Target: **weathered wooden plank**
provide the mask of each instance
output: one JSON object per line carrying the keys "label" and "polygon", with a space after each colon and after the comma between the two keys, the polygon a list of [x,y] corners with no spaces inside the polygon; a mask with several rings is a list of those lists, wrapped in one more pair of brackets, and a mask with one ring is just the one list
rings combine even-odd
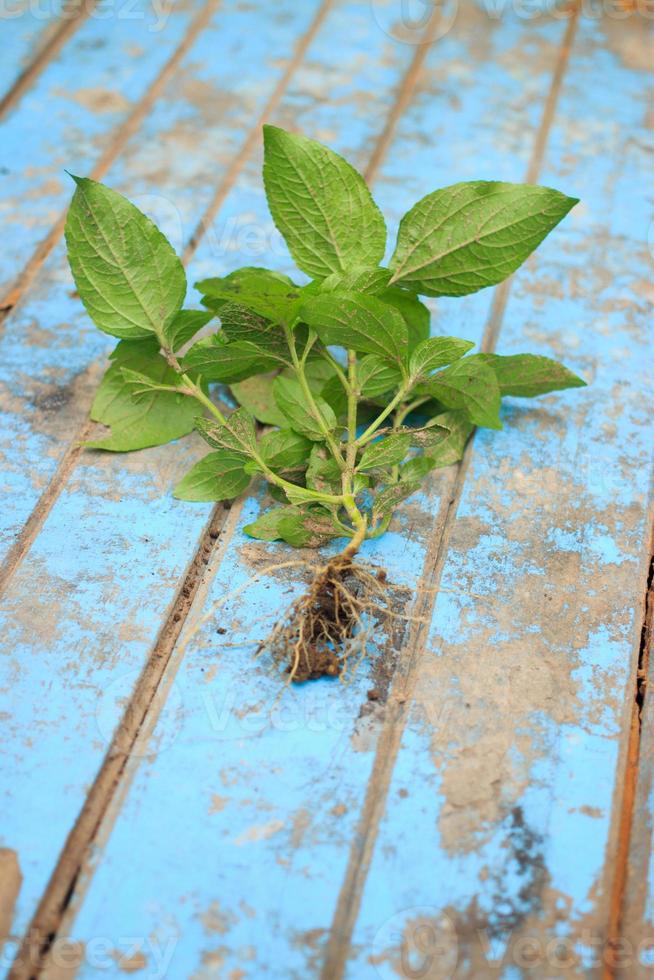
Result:
{"label": "weathered wooden plank", "polygon": [[[514,283],[498,347],[510,354],[526,348],[573,361],[593,384],[587,391],[548,399],[537,406],[512,405],[506,414],[506,431],[496,437],[479,432],[450,545],[426,651],[400,691],[413,701],[402,733],[400,724],[384,743],[391,756],[393,743],[402,738],[370,867],[361,870],[365,883],[347,976],[394,975],[400,962],[442,970],[458,961],[456,976],[599,976],[612,957],[606,943],[616,871],[617,844],[652,515],[652,395],[648,367],[654,356],[649,275],[647,190],[643,182],[653,141],[643,122],[646,77],[631,67],[610,19],[601,24],[582,16],[540,180],[581,194],[582,205]],[[379,791],[390,767],[378,760]],[[590,78],[603,77],[602,91],[591,92]]]}
{"label": "weathered wooden plank", "polygon": [[[3,745],[4,845],[17,851],[25,877],[17,905],[15,933],[24,930],[106,749],[114,724],[147,656],[205,526],[210,509],[174,502],[168,494],[174,478],[186,465],[179,449],[150,451],[130,457],[84,456],[11,584],[5,600],[7,637],[18,659],[5,661],[2,685],[8,700],[18,699],[26,708],[8,727]],[[195,225],[210,192],[230,166],[229,145],[235,153],[293,55],[293,42],[306,34],[321,6],[289,3],[255,11],[240,3],[226,4],[216,17],[214,38],[200,39],[146,125],[146,138],[128,150],[128,164],[115,170],[127,193],[157,186],[158,197],[180,204],[184,230]],[[342,149],[361,148],[383,125],[384,109],[412,54],[410,48],[393,48],[383,35],[378,36],[370,64],[362,58],[368,22],[350,3],[340,3],[326,23],[293,87],[288,107],[279,118],[303,113],[303,125],[313,132],[310,108],[328,81],[346,96],[357,119]],[[49,280],[29,306],[41,325],[50,305],[56,302],[58,348],[41,355],[28,387],[43,372],[67,384],[111,343],[83,322],[59,256],[48,263]],[[50,446],[60,457],[62,440],[79,423],[80,392],[59,407]],[[320,121],[336,140],[346,110],[335,104],[331,114],[320,110]],[[164,176],[150,144],[164,141],[171,164]],[[191,195],[176,194],[192,175],[199,201],[191,211]],[[35,601],[42,602],[39,617],[45,627],[36,635],[31,628]],[[48,782],[48,792],[35,799],[34,785]],[[214,58],[219,42],[232,57]],[[192,165],[186,156],[190,138],[195,152]],[[226,97],[235,90],[241,97],[229,104]],[[34,597],[33,583],[38,578],[40,600]],[[213,255],[214,239],[204,255]],[[217,133],[224,150],[217,153]]]}
{"label": "weathered wooden plank", "polygon": [[[308,976],[318,972],[373,763],[375,745],[384,717],[384,659],[362,666],[348,687],[323,681],[289,693],[278,704],[279,682],[251,661],[252,644],[301,587],[297,577],[271,573],[220,608],[217,620],[192,641],[183,659],[174,657],[154,706],[175,705],[156,723],[150,746],[145,736],[129,768],[134,781],[119,813],[110,812],[98,838],[93,873],[78,916],[65,929],[81,944],[102,933],[117,950],[127,935],[142,937],[142,953],[151,964],[164,952],[175,975],[244,969],[253,975]],[[521,179],[566,25],[559,22],[528,24],[508,17],[496,30],[470,6],[465,8],[451,33],[431,50],[425,81],[404,118],[379,182],[379,197],[394,222],[416,197],[437,185],[475,175]],[[452,487],[452,472],[435,479],[431,494],[408,506],[394,530],[365,552],[371,560],[385,565],[394,581],[414,588],[441,521],[439,501]],[[248,497],[241,512],[234,506],[229,519],[236,536],[221,546],[210,567],[217,570],[195,615],[241,586],[270,563],[298,556],[282,548],[246,543],[238,531],[257,512],[258,500]],[[479,339],[493,297],[480,293],[464,302],[439,304],[439,327]],[[246,212],[261,216],[263,203],[254,173],[228,200],[222,215]],[[365,694],[375,684],[382,688],[382,703],[372,712]],[[92,976],[105,966],[87,956],[79,976]],[[140,859],[131,872],[124,860],[137,841]],[[221,638],[215,632],[216,621],[230,632]]]}
{"label": "weathered wooden plank", "polygon": [[7,234],[11,234],[11,246],[0,253],[0,306],[14,300],[9,288],[64,210],[70,195],[70,183],[64,169],[87,174],[107,151],[121,126],[147,91],[181,41],[202,4],[199,0],[185,4],[160,7],[145,0],[135,0],[128,11],[120,7],[105,9],[88,18],[1,123],[0,166],[3,177],[0,193],[0,214]]}

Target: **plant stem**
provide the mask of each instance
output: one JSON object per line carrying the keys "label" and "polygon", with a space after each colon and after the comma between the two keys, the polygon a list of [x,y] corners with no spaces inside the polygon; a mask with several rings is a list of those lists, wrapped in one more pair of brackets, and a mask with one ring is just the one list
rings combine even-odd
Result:
{"label": "plant stem", "polygon": [[300,361],[297,354],[292,329],[284,325],[284,329],[296,376],[301,387],[312,416],[317,423],[333,456],[342,471],[347,466],[339,447],[324,419],[316,403],[305,375],[304,366]]}
{"label": "plant stem", "polygon": [[357,440],[357,445],[360,447],[366,444],[385,420],[401,402],[406,396],[410,387],[410,383],[406,383],[398,392],[392,400],[380,414]]}

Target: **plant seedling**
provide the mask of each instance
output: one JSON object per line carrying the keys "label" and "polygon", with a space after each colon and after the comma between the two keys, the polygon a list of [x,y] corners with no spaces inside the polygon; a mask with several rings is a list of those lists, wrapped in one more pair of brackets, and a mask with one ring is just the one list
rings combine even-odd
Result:
{"label": "plant seedling", "polygon": [[[255,477],[266,479],[276,504],[244,530],[253,538],[315,549],[336,538],[346,539],[345,548],[318,570],[306,594],[291,607],[264,646],[285,665],[291,680],[341,674],[358,641],[364,614],[383,603],[384,584],[354,560],[363,540],[384,534],[399,503],[416,492],[431,471],[459,461],[475,425],[501,429],[500,404],[503,396],[529,397],[586,383],[555,360],[531,354],[470,353],[475,344],[453,336],[430,336],[430,311],[418,297],[462,296],[498,283],[513,273],[578,201],[550,188],[490,181],[463,182],[429,193],[401,219],[394,252],[387,266],[382,265],[387,243],[385,221],[361,175],[338,154],[310,139],[266,125],[263,179],[272,217],[299,269],[310,279],[302,285],[267,268],[247,267],[197,283],[205,310],[183,309],[188,286],[183,266],[166,238],[147,217],[118,193],[90,179],[78,177],[65,228],[69,261],[80,298],[97,328],[120,339],[94,401],[90,417],[110,428],[110,434],[86,444],[93,448],[124,452],[164,444],[197,430],[212,449],[175,486],[175,497],[190,501],[226,501],[243,493]],[[228,385],[238,407],[227,414],[210,397],[212,384]],[[215,319],[220,325],[210,334],[202,329]]]}

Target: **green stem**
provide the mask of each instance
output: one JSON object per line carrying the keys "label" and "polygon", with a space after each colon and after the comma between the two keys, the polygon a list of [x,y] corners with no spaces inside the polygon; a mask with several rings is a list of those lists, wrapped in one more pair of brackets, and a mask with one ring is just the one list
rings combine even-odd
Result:
{"label": "green stem", "polygon": [[357,445],[360,447],[366,444],[372,437],[385,420],[401,402],[405,398],[410,386],[409,384],[403,386],[392,400],[380,414],[357,440]]}
{"label": "green stem", "polygon": [[284,329],[296,376],[301,387],[313,418],[318,425],[330,450],[340,469],[344,470],[346,465],[338,445],[317,406],[304,372],[304,367],[298,358],[292,330],[285,325]]}

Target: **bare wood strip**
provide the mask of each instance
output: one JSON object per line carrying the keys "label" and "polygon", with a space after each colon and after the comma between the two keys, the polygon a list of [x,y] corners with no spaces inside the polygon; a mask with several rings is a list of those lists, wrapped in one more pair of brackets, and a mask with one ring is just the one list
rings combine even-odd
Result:
{"label": "bare wood strip", "polygon": [[12,86],[0,100],[0,120],[16,106],[26,91],[31,87],[50,61],[54,59],[66,43],[74,34],[96,6],[98,0],[74,0],[64,7],[58,24],[53,25],[48,37],[37,50],[34,57],[19,76]]}
{"label": "bare wood strip", "polygon": [[[89,176],[96,180],[100,180],[123,149],[126,143],[136,131],[183,58],[198,36],[207,25],[220,4],[220,0],[207,0],[207,3],[192,22],[184,38],[143,97],[120,127]],[[8,314],[16,305],[31,283],[47,257],[61,237],[65,228],[66,212],[63,212],[57,220],[47,235],[39,244],[17,279],[6,294],[0,300],[0,326]]]}
{"label": "bare wood strip", "polygon": [[[380,822],[386,806],[386,797],[410,708],[424,653],[424,643],[431,619],[445,559],[474,446],[474,438],[469,444],[463,459],[454,472],[449,487],[444,489],[443,504],[421,578],[418,597],[412,613],[417,621],[409,637],[405,666],[399,666],[391,691],[391,702],[394,708],[383,728],[377,746],[375,760],[350,858],[332,923],[321,976],[325,980],[333,980],[344,975],[355,924]],[[569,60],[579,15],[578,4],[572,12],[561,46],[528,170],[528,180],[537,180],[554,116],[561,85]],[[482,344],[483,350],[492,350],[500,330],[511,283],[506,283],[497,293],[490,312]]]}

